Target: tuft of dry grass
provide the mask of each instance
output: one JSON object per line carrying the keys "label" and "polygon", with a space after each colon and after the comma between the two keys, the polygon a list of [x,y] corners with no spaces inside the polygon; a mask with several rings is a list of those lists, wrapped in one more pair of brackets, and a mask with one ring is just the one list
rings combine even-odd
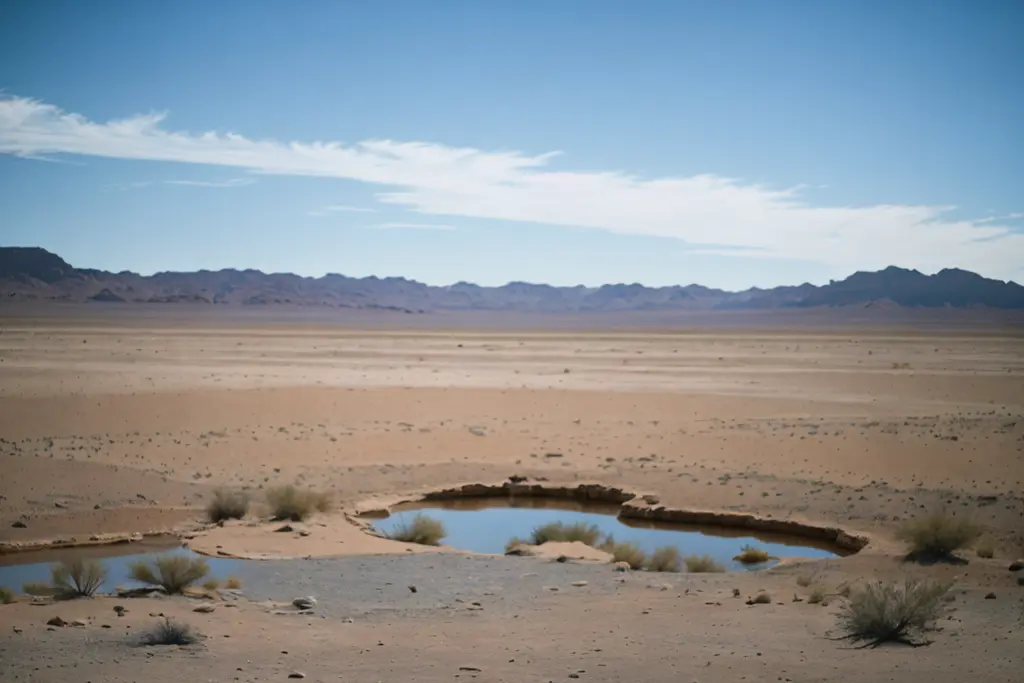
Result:
{"label": "tuft of dry grass", "polygon": [[29,596],[38,597],[52,597],[56,595],[56,588],[52,585],[48,583],[38,582],[27,582],[22,585],[22,592]]}
{"label": "tuft of dry grass", "polygon": [[0,604],[6,605],[15,602],[16,597],[13,591],[6,587],[0,586]]}
{"label": "tuft of dry grass", "polygon": [[613,558],[612,562],[624,562],[628,564],[632,570],[639,570],[643,568],[647,561],[647,554],[635,543],[627,542],[615,543],[613,548],[610,551]]}
{"label": "tuft of dry grass", "polygon": [[674,546],[664,546],[655,550],[646,563],[646,570],[656,572],[680,572],[682,568],[683,562],[682,556],[678,548]]}
{"label": "tuft of dry grass", "polygon": [[761,592],[751,599],[746,603],[751,605],[758,604],[771,604],[772,600],[769,594],[765,592]]}
{"label": "tuft of dry grass", "polygon": [[105,581],[108,575],[108,568],[100,561],[82,558],[76,558],[55,563],[51,568],[51,580],[55,595],[63,598],[92,597]]}
{"label": "tuft of dry grass", "polygon": [[224,587],[229,590],[236,590],[241,589],[242,585],[242,581],[238,578],[234,576],[229,575],[225,583]]}
{"label": "tuft of dry grass", "polygon": [[684,560],[687,572],[694,573],[718,573],[725,572],[725,567],[710,556],[706,555],[690,555],[685,557]]}
{"label": "tuft of dry grass", "polygon": [[200,637],[190,625],[166,617],[163,621],[159,622],[153,627],[143,632],[139,641],[142,646],[174,645],[178,646],[195,644]]}
{"label": "tuft of dry grass", "polygon": [[603,534],[596,525],[582,522],[571,524],[567,524],[560,522],[553,522],[535,528],[531,534],[531,541],[533,545],[541,545],[546,542],[580,542],[592,547],[596,547],[600,544]]}
{"label": "tuft of dry grass", "polygon": [[250,501],[249,493],[242,491],[219,488],[214,491],[213,496],[207,507],[207,516],[210,522],[216,523],[231,519],[243,519],[248,512]]}
{"label": "tuft of dry grass", "polygon": [[316,512],[328,512],[332,507],[332,498],[330,493],[298,488],[292,485],[286,485],[267,489],[266,494],[266,500],[271,512],[273,521],[303,521]]}
{"label": "tuft of dry grass", "polygon": [[211,578],[203,582],[202,586],[205,590],[210,591],[215,591],[219,589],[220,585],[220,581],[215,578]]}
{"label": "tuft of dry grass", "polygon": [[746,564],[756,564],[766,562],[771,558],[767,551],[748,545],[743,546],[740,553],[733,558],[736,561]]}
{"label": "tuft of dry grass", "polygon": [[393,540],[410,543],[415,543],[423,545],[436,546],[446,537],[447,532],[442,522],[421,514],[416,514],[411,521],[403,520],[398,523],[391,532],[386,536]]}
{"label": "tuft of dry grass", "polygon": [[914,640],[933,628],[944,609],[944,600],[952,584],[918,580],[907,580],[903,584],[887,583],[871,583],[853,592],[838,616],[839,626],[844,633],[841,639],[867,642],[863,647],[875,647],[886,642],[899,642],[914,646],[924,645],[929,643]]}
{"label": "tuft of dry grass", "polygon": [[910,558],[928,560],[949,558],[954,551],[968,546],[979,538],[983,532],[982,527],[963,517],[957,517],[943,510],[939,510],[907,522],[898,530],[897,537],[908,545]]}
{"label": "tuft of dry grass", "polygon": [[823,603],[826,597],[824,588],[817,586],[812,589],[807,601],[810,604],[816,604]]}
{"label": "tuft of dry grass", "polygon": [[151,564],[141,560],[130,564],[130,575],[132,579],[153,586],[160,586],[169,594],[180,594],[186,589],[203,580],[209,573],[209,566],[205,559],[176,555],[168,555],[154,559]]}

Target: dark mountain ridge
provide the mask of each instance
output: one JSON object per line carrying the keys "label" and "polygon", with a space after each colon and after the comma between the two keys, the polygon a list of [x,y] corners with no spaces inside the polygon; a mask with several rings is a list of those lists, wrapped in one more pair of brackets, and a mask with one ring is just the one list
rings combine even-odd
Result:
{"label": "dark mountain ridge", "polygon": [[73,267],[57,255],[39,247],[0,247],[0,294],[6,300],[123,303],[185,303],[238,306],[291,305],[428,312],[434,310],[478,310],[544,312],[582,312],[586,311],[771,309],[816,307],[897,306],[920,308],[973,308],[1024,309],[1024,286],[991,279],[958,268],[945,269],[933,275],[891,266],[878,272],[857,272],[845,279],[820,286],[809,284],[732,292],[697,285],[648,287],[636,283],[565,287],[518,282],[492,288],[465,282],[444,286],[432,286],[400,277],[355,278],[333,273],[315,278],[286,273],[265,273],[254,269],[183,272],[161,272],[146,276],[129,271],[115,272]]}

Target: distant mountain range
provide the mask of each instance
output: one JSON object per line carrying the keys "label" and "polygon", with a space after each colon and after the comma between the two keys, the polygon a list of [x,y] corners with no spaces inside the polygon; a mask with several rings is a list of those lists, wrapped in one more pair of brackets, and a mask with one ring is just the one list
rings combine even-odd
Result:
{"label": "distant mountain range", "polygon": [[88,302],[254,306],[281,305],[393,310],[411,313],[464,310],[548,312],[768,309],[822,307],[879,307],[1024,309],[1024,287],[1015,283],[988,279],[961,269],[945,269],[933,275],[892,266],[878,272],[858,272],[845,279],[821,286],[807,284],[732,292],[697,285],[649,287],[638,284],[611,284],[598,287],[564,287],[516,282],[497,287],[485,287],[463,282],[447,286],[431,286],[403,278],[354,278],[333,273],[317,278],[281,273],[228,269],[216,271],[166,272],[145,276],[127,271],[117,273],[73,267],[57,255],[38,247],[0,247],[0,294],[5,300],[24,301]]}

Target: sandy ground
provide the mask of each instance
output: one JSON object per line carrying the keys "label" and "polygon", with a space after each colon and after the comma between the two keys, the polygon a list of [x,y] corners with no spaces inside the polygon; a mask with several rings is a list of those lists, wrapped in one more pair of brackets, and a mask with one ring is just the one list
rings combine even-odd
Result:
{"label": "sandy ground", "polygon": [[[45,629],[43,615],[59,607],[0,606],[0,679],[69,681],[67,667],[77,665],[74,680],[135,680],[134,662],[145,662],[147,681],[177,681],[183,666],[212,680],[279,680],[296,667],[315,680],[561,680],[574,673],[584,680],[963,680],[967,675],[1019,681],[1024,626],[1016,621],[1023,592],[1004,565],[1024,551],[1024,332],[811,329],[702,331],[675,333],[361,331],[321,326],[202,326],[61,321],[38,324],[11,319],[0,334],[0,542],[150,530],[195,522],[215,486],[266,487],[289,482],[332,491],[340,511],[311,521],[308,536],[273,533],[271,525],[227,525],[190,541],[210,551],[270,558],[408,552],[404,547],[367,536],[344,519],[343,512],[458,483],[498,482],[515,473],[556,482],[596,481],[658,495],[667,506],[741,511],[839,526],[871,536],[869,549],[836,565],[837,581],[897,577],[912,570],[958,579],[957,624],[931,648],[854,652],[823,638],[836,608],[748,607],[740,601],[664,597],[637,577],[611,593],[560,592],[524,598],[517,614],[439,612],[348,624],[329,617],[304,620],[302,629],[281,629],[281,619],[252,602],[189,618],[216,635],[186,652],[151,654],[128,648],[117,628]],[[904,566],[892,534],[901,520],[942,506],[984,523],[996,545],[996,559],[955,568]],[[757,577],[722,578],[746,593],[766,585],[788,601],[798,590],[788,567]],[[58,606],[97,619],[110,608],[96,600]],[[188,601],[166,600],[160,610],[134,606],[131,614],[190,609]],[[78,659],[86,645],[98,647],[93,660]],[[465,661],[483,671],[458,671]]]}

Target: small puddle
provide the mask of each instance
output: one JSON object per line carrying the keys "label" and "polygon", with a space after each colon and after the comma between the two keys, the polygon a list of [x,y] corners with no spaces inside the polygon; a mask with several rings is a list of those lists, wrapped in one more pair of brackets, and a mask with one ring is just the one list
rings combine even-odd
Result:
{"label": "small puddle", "polygon": [[462,499],[402,504],[394,507],[390,516],[372,521],[375,530],[386,534],[421,512],[444,523],[447,533],[443,544],[457,549],[480,553],[502,554],[511,537],[528,538],[535,527],[554,522],[595,524],[604,534],[612,534],[616,541],[634,542],[647,552],[666,545],[676,546],[683,555],[709,555],[726,566],[728,571],[752,571],[773,566],[778,560],[748,566],[732,559],[748,544],[767,551],[773,558],[830,558],[843,556],[850,553],[806,539],[750,532],[744,529],[676,524],[618,518],[619,505],[586,503],[538,498],[513,499]]}
{"label": "small puddle", "polygon": [[114,593],[117,587],[134,588],[144,585],[130,579],[130,564],[140,560],[148,561],[168,554],[204,558],[210,567],[209,577],[223,581],[229,575],[244,578],[244,560],[203,556],[183,547],[176,538],[148,539],[132,543],[35,550],[0,555],[0,586],[21,594],[23,584],[36,582],[49,583],[51,579],[51,568],[56,562],[78,558],[102,560],[108,571],[108,576],[98,593]]}

